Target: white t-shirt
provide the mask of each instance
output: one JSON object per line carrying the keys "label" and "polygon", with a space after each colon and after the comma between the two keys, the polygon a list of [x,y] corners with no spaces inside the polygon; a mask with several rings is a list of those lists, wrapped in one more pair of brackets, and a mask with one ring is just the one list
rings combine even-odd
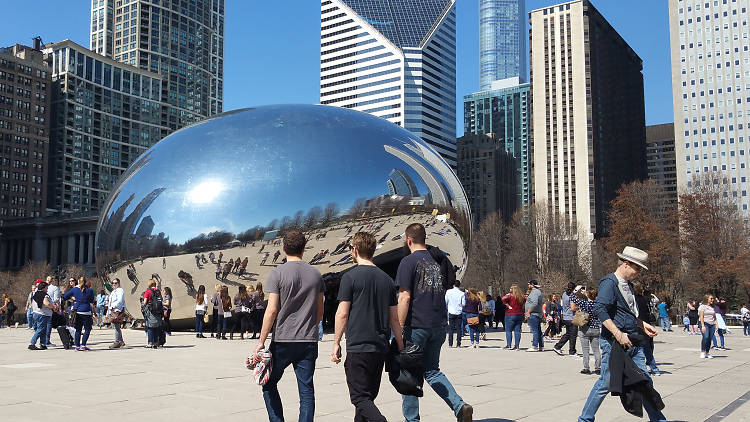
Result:
{"label": "white t-shirt", "polygon": [[741,310],[741,315],[745,315],[746,313],[750,312],[750,310],[746,307],[742,307]]}
{"label": "white t-shirt", "polygon": [[197,311],[201,311],[205,312],[207,308],[208,301],[208,297],[205,293],[204,295],[204,299],[202,304],[196,304],[195,310]]}

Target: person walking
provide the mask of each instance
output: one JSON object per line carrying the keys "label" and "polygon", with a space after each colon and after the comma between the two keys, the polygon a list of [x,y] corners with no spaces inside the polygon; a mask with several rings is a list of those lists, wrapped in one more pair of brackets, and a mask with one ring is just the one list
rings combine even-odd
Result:
{"label": "person walking", "polygon": [[[488,324],[490,329],[494,328],[493,327],[493,322],[495,322],[495,328],[497,328],[497,324],[495,319],[496,307],[496,302],[494,298],[489,294],[486,295],[486,300],[490,307],[490,315],[488,319]],[[487,338],[483,338],[484,341]]]}
{"label": "person walking", "polygon": [[453,348],[453,336],[456,335],[456,347],[461,348],[462,330],[463,309],[465,302],[465,294],[460,289],[460,281],[456,280],[452,288],[445,293],[445,300],[448,313],[448,326],[449,330],[448,337],[448,341],[449,347]]}
{"label": "person walking", "polygon": [[578,327],[573,323],[574,311],[570,308],[571,296],[576,286],[574,282],[569,282],[566,290],[562,295],[561,309],[562,321],[565,327],[565,333],[555,345],[553,349],[558,355],[563,356],[564,354],[562,348],[567,341],[569,344],[569,356],[576,356],[576,340],[578,331]]}
{"label": "person walking", "polygon": [[10,329],[14,323],[14,314],[16,310],[16,306],[13,301],[9,294],[3,293],[1,301],[0,311],[5,317],[6,324]]}
{"label": "person walking", "polygon": [[75,299],[72,310],[75,314],[75,337],[74,342],[76,351],[87,351],[91,350],[87,346],[87,342],[92,328],[93,322],[92,314],[95,308],[95,298],[93,289],[87,287],[85,278],[81,276],[76,287],[68,290],[63,296],[63,300]]}
{"label": "person walking", "polygon": [[496,303],[495,310],[494,319],[496,327],[498,329],[502,323],[503,326],[503,330],[505,330],[505,316],[506,308],[502,301],[502,295],[497,295],[495,303]]}
{"label": "person walking", "polygon": [[346,332],[346,358],[344,368],[351,401],[355,408],[354,421],[387,422],[385,418],[374,403],[379,391],[385,359],[389,350],[389,339],[392,332],[399,351],[403,348],[403,333],[398,321],[397,300],[393,279],[371,262],[378,242],[375,236],[366,232],[357,232],[352,239],[352,254],[357,266],[344,274],[339,285],[338,298],[339,303],[335,318],[335,332],[331,360],[338,364],[341,360],[341,338]]}
{"label": "person walking", "polygon": [[[725,340],[724,335],[728,329],[726,322],[727,302],[723,299],[715,298],[715,308],[716,316],[715,314],[716,324],[716,336],[715,335],[712,342],[714,349],[723,351],[726,350],[725,345]],[[719,346],[717,343],[716,337],[719,337]]]}
{"label": "person walking", "polygon": [[480,291],[478,294],[480,300],[479,311],[479,323],[478,330],[481,340],[486,341],[486,325],[489,320],[491,326],[492,310],[492,306],[489,301],[490,297],[491,296],[487,295]]}
{"label": "person walking", "polygon": [[33,296],[36,291],[37,283],[33,283],[25,305],[27,328],[31,330],[35,329],[34,325],[33,310]]}
{"label": "person walking", "polygon": [[579,292],[571,296],[572,307],[574,306],[579,310],[588,314],[589,318],[588,322],[578,329],[578,333],[583,353],[583,367],[581,374],[588,375],[592,373],[590,369],[590,354],[594,354],[594,373],[598,375],[601,374],[601,351],[600,346],[601,324],[594,310],[595,301],[598,293],[597,289],[591,288],[592,289],[579,290]]}
{"label": "person walking", "polygon": [[[600,280],[597,296],[593,311],[601,322],[602,326],[600,343],[602,355],[601,360],[601,375],[595,383],[585,403],[578,422],[594,422],[597,410],[610,391],[610,354],[615,347],[623,349],[622,353],[631,358],[651,385],[652,381],[646,370],[643,346],[637,341],[645,336],[655,337],[658,333],[655,327],[638,319],[638,310],[630,281],[647,269],[648,253],[636,248],[627,246],[618,254],[619,262],[617,269]],[[661,410],[663,403],[656,404],[645,398],[642,404],[651,421],[667,421]]]}
{"label": "person walking", "polygon": [[[418,223],[412,223],[405,230],[406,246],[411,253],[402,259],[397,270],[396,283],[399,287],[398,306],[399,323],[404,329],[404,340],[419,346],[423,352],[424,377],[430,386],[451,409],[459,422],[472,422],[473,407],[463,401],[445,375],[439,370],[440,353],[441,347],[445,340],[445,319],[447,312],[444,298],[446,288],[444,281],[448,275],[443,273],[440,267],[427,249],[425,227]],[[402,412],[406,422],[419,421],[419,399],[414,396],[402,395]]]}
{"label": "person walking", "polygon": [[119,278],[115,278],[112,283],[113,290],[111,292],[109,296],[107,316],[114,330],[114,339],[113,344],[108,347],[111,349],[124,348],[125,344],[122,334],[122,325],[125,319],[125,312],[124,291],[121,286]]}
{"label": "person walking", "polygon": [[280,422],[284,420],[282,401],[277,386],[285,370],[289,365],[293,365],[297,380],[299,399],[299,422],[313,422],[315,410],[315,395],[313,379],[318,352],[318,325],[322,319],[324,308],[324,285],[320,272],[302,259],[306,243],[306,237],[301,231],[291,230],[284,235],[282,247],[287,258],[286,262],[273,269],[266,280],[266,290],[268,294],[268,301],[258,342],[252,355],[256,356],[264,350],[269,333],[273,329],[270,348],[272,366],[268,381],[262,386],[263,396],[270,422]]}
{"label": "person walking", "polygon": [[159,346],[159,340],[162,326],[163,316],[163,300],[159,291],[155,280],[149,279],[147,288],[142,297],[142,311],[144,318],[147,337],[147,348],[157,349]]}
{"label": "person walking", "polygon": [[[501,300],[506,309],[504,326],[506,335],[506,343],[505,350],[519,350],[521,334],[521,329],[524,318],[524,311],[525,297],[522,291],[517,285],[513,284],[510,288],[509,293],[504,296]],[[513,343],[513,337],[515,334],[515,343]]]}
{"label": "person walking", "polygon": [[[649,310],[649,295],[645,290],[641,283],[635,282],[634,284],[634,294],[638,310],[638,315],[641,320],[653,325],[656,323],[654,316]],[[651,374],[655,376],[659,376],[660,372],[654,358],[654,343],[652,337],[647,337],[647,342],[644,346],[644,355],[646,360],[646,364]]]}
{"label": "person walking", "polygon": [[542,305],[543,298],[538,281],[533,279],[528,282],[529,294],[524,304],[525,314],[525,318],[528,322],[529,327],[532,334],[532,346],[525,351],[529,352],[542,352],[544,349],[544,342],[541,328],[541,324],[543,316]]}
{"label": "person walking", "polygon": [[468,327],[470,343],[470,347],[477,348],[479,344],[479,326],[480,322],[479,318],[480,300],[476,288],[469,288],[465,295],[466,297],[462,312],[465,320]]}
{"label": "person walking", "polygon": [[[29,350],[46,350],[48,341],[47,336],[47,327],[50,323],[53,310],[53,306],[47,293],[47,282],[39,282],[35,292],[32,297],[32,317],[34,321],[35,330],[28,347]],[[38,339],[40,347],[35,346]]]}
{"label": "person walking", "polygon": [[741,319],[743,326],[743,335],[746,336],[750,335],[750,311],[747,306],[747,304],[743,304],[741,308]]}
{"label": "person walking", "polygon": [[710,352],[712,341],[715,341],[716,327],[716,316],[715,297],[710,294],[706,294],[702,303],[698,308],[699,316],[699,324],[702,335],[700,358],[713,359],[713,357]]}

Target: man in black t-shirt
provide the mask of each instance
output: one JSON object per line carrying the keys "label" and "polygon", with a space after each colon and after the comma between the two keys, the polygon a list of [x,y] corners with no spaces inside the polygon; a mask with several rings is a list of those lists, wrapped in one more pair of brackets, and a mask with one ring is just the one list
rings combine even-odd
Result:
{"label": "man in black t-shirt", "polygon": [[[446,336],[446,321],[447,309],[445,301],[445,287],[443,281],[447,275],[442,273],[441,268],[426,248],[426,235],[424,226],[418,223],[413,223],[405,230],[406,244],[411,253],[400,262],[397,272],[396,282],[399,287],[398,308],[399,323],[404,327],[404,340],[418,345],[424,353],[423,363],[425,371],[425,379],[433,389],[452,409],[458,422],[472,422],[473,408],[459,396],[448,379],[439,369],[440,350]],[[419,402],[417,397],[402,395],[402,411],[407,422],[419,421]]]}
{"label": "man in black t-shirt", "polygon": [[344,365],[351,401],[355,408],[355,421],[387,421],[373,403],[378,394],[391,331],[393,331],[399,350],[403,348],[403,336],[401,327],[398,322],[397,303],[393,281],[388,275],[373,264],[372,259],[377,243],[373,234],[359,231],[353,238],[351,244],[351,253],[358,265],[343,275],[340,283],[338,296],[339,304],[335,319],[335,334],[331,360],[336,363],[341,362],[341,350],[340,343],[343,333],[347,332],[346,341],[347,357]]}

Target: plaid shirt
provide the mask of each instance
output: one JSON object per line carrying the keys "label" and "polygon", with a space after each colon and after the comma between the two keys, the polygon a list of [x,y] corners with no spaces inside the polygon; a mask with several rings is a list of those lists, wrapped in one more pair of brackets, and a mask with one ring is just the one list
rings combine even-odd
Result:
{"label": "plaid shirt", "polygon": [[572,302],[577,306],[578,306],[580,311],[588,313],[590,317],[589,322],[589,328],[600,329],[601,325],[600,321],[594,312],[593,313],[594,302],[584,299],[579,298],[575,293],[570,296]]}

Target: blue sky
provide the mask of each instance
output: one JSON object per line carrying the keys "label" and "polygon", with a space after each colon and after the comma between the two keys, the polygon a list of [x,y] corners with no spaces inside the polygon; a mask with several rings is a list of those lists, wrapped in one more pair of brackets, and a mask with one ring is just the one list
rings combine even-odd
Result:
{"label": "blue sky", "polygon": [[[225,110],[257,105],[288,103],[317,103],[319,99],[319,32],[320,2],[315,0],[294,0],[270,2],[255,0],[226,0],[225,67]],[[593,0],[594,4],[644,61],[646,124],[673,122],[667,0]],[[34,0],[32,8],[27,1],[3,0],[4,23],[0,28],[0,47],[18,43],[30,44],[33,36],[40,35],[46,43],[68,38],[88,47],[90,8],[87,0]],[[457,133],[463,133],[462,96],[478,90],[478,0],[457,0],[457,113]],[[527,0],[527,11],[559,3],[554,0]]]}

